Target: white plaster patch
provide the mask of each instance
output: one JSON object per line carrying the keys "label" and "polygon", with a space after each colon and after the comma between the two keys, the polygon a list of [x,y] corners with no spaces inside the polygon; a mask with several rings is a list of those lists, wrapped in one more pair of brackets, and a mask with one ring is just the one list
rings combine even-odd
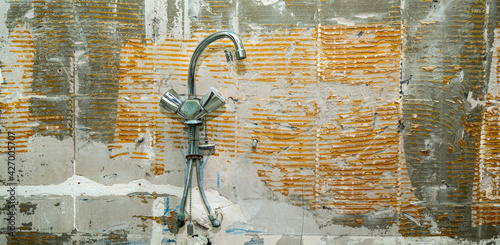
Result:
{"label": "white plaster patch", "polygon": [[482,177],[481,180],[480,184],[481,190],[489,200],[500,200],[500,198],[495,194],[498,184],[499,181],[498,180],[493,178],[490,176],[484,176],[486,177]]}
{"label": "white plaster patch", "polygon": [[249,27],[253,30],[261,30],[265,29],[265,28],[261,26],[256,24],[250,24],[252,23],[248,24],[248,28]]}
{"label": "white plaster patch", "polygon": [[355,24],[355,22],[351,20],[341,17],[337,17],[335,18],[330,19],[334,21],[335,21],[340,25],[350,26],[354,26]]}
{"label": "white plaster patch", "polygon": [[22,92],[20,88],[16,88],[18,89],[8,89],[13,92],[11,92],[11,93],[1,99],[0,98],[0,102],[8,104],[9,103],[16,102],[20,99]]}
{"label": "white plaster patch", "polygon": [[[226,198],[220,195],[216,190],[210,189],[206,189],[205,192],[207,200],[211,207],[213,212],[217,214],[222,214],[222,222],[221,229],[225,227],[227,228],[229,225],[235,222],[247,222],[239,206]],[[193,205],[192,204],[193,212],[192,216],[194,221],[203,226],[210,226],[210,220],[209,220],[200,196],[198,187],[196,187],[191,190],[193,193],[192,197]]]}
{"label": "white plaster patch", "polygon": [[500,28],[496,28],[494,32],[494,39],[492,47],[491,46],[492,56],[490,74],[489,80],[488,83],[488,93],[492,95],[496,95],[500,94],[500,84],[497,77],[498,76],[497,72],[498,62],[498,53],[497,51],[500,47]]}
{"label": "white plaster patch", "polygon": [[327,245],[326,241],[324,241],[324,238],[320,236],[302,236],[302,244],[305,245]]}
{"label": "white plaster patch", "polygon": [[[149,244],[161,244],[161,242],[163,238],[162,233],[163,229],[163,225],[156,222],[152,222],[152,228],[151,243]],[[158,217],[163,216],[163,215],[165,211],[165,198],[163,197],[159,197],[154,200],[152,208],[152,214],[154,217]]]}
{"label": "white plaster patch", "polygon": [[438,21],[442,21],[446,19],[446,11],[449,7],[448,5],[452,4],[453,2],[454,1],[444,0],[444,1],[437,2],[435,7],[431,9],[426,17],[426,21],[420,22],[423,24],[433,24],[437,22]]}
{"label": "white plaster patch", "polygon": [[[170,185],[159,185],[153,184],[144,179],[135,180],[125,184],[115,184],[110,186],[106,186],[79,175],[73,175],[62,183],[54,185],[18,186],[18,190],[17,195],[22,196],[38,196],[43,195],[66,196],[78,197],[79,196],[114,196],[119,195],[123,196],[132,193],[139,192],[174,195],[178,197],[182,196],[182,189],[184,188]],[[8,187],[3,185],[0,189],[3,193],[7,193]]]}
{"label": "white plaster patch", "polygon": [[263,200],[240,200],[238,203],[246,219],[247,219],[248,227],[254,229],[247,233],[257,232],[271,234],[296,234],[305,233],[309,234],[313,233],[319,229],[318,225],[314,218],[313,214],[301,207],[296,206],[286,202]]}
{"label": "white plaster patch", "polygon": [[378,14],[372,13],[364,13],[362,14],[358,14],[354,16],[357,18],[365,19],[374,17]]}
{"label": "white plaster patch", "polygon": [[400,213],[404,216],[416,224],[416,225],[421,226],[421,222],[414,216],[404,212],[402,213]]}
{"label": "white plaster patch", "polygon": [[258,1],[265,6],[273,4],[279,1],[277,0],[258,0]]}
{"label": "white plaster patch", "polygon": [[[9,32],[5,21],[7,17],[7,13],[10,8],[10,6],[9,1],[0,1],[0,15],[2,18],[2,20],[0,26],[0,43],[2,42],[6,42],[6,41],[8,38]],[[7,50],[5,50],[0,48],[0,54],[1,54]],[[0,58],[2,57],[1,55]]]}
{"label": "white plaster patch", "polygon": [[[174,39],[180,39],[184,38],[184,25],[189,25],[189,23],[183,23],[184,19],[184,15],[187,11],[187,9],[183,12],[184,5],[182,5],[182,1],[180,0],[176,0],[173,8],[174,8],[178,9],[177,14],[173,19],[173,27],[169,30],[165,30],[167,36],[168,35]],[[160,24],[160,41],[164,39],[161,38],[162,25],[164,24]],[[187,21],[190,19],[186,17]],[[185,1],[186,5],[188,1]],[[150,1],[146,1],[146,3],[148,2]],[[168,0],[166,1],[169,2]],[[165,15],[166,17],[166,12]]]}
{"label": "white plaster patch", "polygon": [[[3,73],[0,78],[1,91],[8,95],[0,98],[0,102],[5,103],[17,102],[26,92],[27,88],[19,84],[31,82],[28,77],[32,77],[32,73],[31,69],[25,67],[17,68],[18,62],[21,56],[33,63],[32,59],[24,55],[19,55],[15,52],[25,52],[25,49],[21,47],[9,46],[10,42],[8,41],[14,41],[18,39],[18,37],[12,37],[13,40],[5,41],[9,38],[7,28],[2,25],[0,25],[0,47],[0,63],[4,69]],[[24,34],[27,29],[26,25],[18,24],[14,30],[15,31],[23,32],[21,39],[28,38],[30,34]],[[2,5],[0,2],[0,10]],[[5,72],[9,70],[12,72]]]}
{"label": "white plaster patch", "polygon": [[192,11],[195,17],[199,17],[201,13],[201,8],[202,6],[200,2],[198,1],[194,1],[193,3],[192,1],[191,9],[194,11]]}
{"label": "white plaster patch", "polygon": [[471,108],[474,108],[478,106],[479,105],[485,105],[485,101],[477,100],[472,97],[473,93],[472,91],[468,94],[467,101],[471,104]]}
{"label": "white plaster patch", "polygon": [[149,38],[155,35],[155,40],[163,40],[167,33],[167,27],[166,20],[169,16],[167,14],[168,0],[154,0],[150,1],[145,1],[146,28],[146,34]]}
{"label": "white plaster patch", "polygon": [[29,18],[27,19],[31,19],[35,17],[35,13],[34,9],[30,9],[25,15],[24,17]]}
{"label": "white plaster patch", "polygon": [[231,22],[232,28],[235,33],[239,33],[239,22],[238,7],[239,9],[238,3],[240,2],[236,2],[236,8],[237,10],[235,14],[233,14],[232,20]]}
{"label": "white plaster patch", "polygon": [[[183,36],[184,40],[187,40],[191,38],[190,17],[189,19],[189,2],[191,1],[184,1],[183,21],[184,22],[183,29]],[[181,10],[180,12],[179,10],[179,16],[180,14]]]}

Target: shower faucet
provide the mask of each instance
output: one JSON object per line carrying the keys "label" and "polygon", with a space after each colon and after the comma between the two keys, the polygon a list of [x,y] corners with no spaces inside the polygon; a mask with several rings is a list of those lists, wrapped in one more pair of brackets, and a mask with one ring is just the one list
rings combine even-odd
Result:
{"label": "shower faucet", "polygon": [[[240,38],[235,33],[228,31],[219,31],[208,36],[197,46],[190,61],[188,72],[188,95],[186,100],[182,100],[178,94],[172,89],[167,91],[160,99],[159,105],[166,110],[179,115],[186,120],[184,122],[188,128],[188,153],[186,156],[187,172],[185,180],[183,194],[180,205],[180,210],[177,216],[178,227],[182,227],[186,222],[185,208],[188,195],[191,190],[191,182],[193,166],[196,168],[197,182],[201,198],[213,227],[219,227],[221,221],[217,219],[214,213],[213,213],[207,200],[202,185],[201,172],[201,168],[203,156],[202,152],[207,151],[211,152],[215,148],[215,144],[208,144],[208,140],[204,144],[200,144],[199,126],[203,123],[204,116],[216,110],[225,104],[225,98],[219,90],[212,88],[200,99],[196,97],[195,82],[195,73],[198,60],[202,53],[208,45],[217,40],[223,38],[229,38],[233,43],[236,49],[236,58],[239,60],[246,58],[246,53]],[[188,234],[193,232],[193,226],[191,222],[188,226]]]}

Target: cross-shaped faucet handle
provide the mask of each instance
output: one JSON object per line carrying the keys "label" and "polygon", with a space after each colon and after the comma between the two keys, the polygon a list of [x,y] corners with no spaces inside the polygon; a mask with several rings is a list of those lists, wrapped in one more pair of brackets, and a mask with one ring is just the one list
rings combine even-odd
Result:
{"label": "cross-shaped faucet handle", "polygon": [[166,110],[179,115],[187,120],[197,120],[203,117],[207,114],[212,112],[216,110],[225,104],[225,99],[220,91],[212,87],[207,94],[204,95],[201,100],[196,98],[183,101],[177,93],[172,89],[167,91],[161,98],[159,105]]}

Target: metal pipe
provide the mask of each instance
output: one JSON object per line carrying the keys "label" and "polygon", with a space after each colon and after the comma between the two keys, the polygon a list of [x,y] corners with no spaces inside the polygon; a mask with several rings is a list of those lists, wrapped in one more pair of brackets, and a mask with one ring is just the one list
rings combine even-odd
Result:
{"label": "metal pipe", "polygon": [[193,161],[192,159],[187,162],[188,166],[188,172],[187,177],[185,180],[183,194],[180,205],[180,209],[178,217],[178,219],[181,223],[179,226],[183,225],[185,221],[185,208],[189,191],[191,191],[191,181],[192,175]]}
{"label": "metal pipe", "polygon": [[[189,124],[188,127],[188,136],[189,140],[188,151],[188,155],[198,155],[199,153],[199,146],[200,142],[199,131],[199,124]],[[201,125],[201,120],[200,123]]]}
{"label": "metal pipe", "polygon": [[217,40],[225,37],[230,39],[233,43],[236,49],[236,57],[238,60],[246,58],[246,52],[243,46],[241,39],[234,33],[230,31],[220,31],[210,35],[203,40],[196,48],[190,61],[188,72],[188,98],[190,99],[196,97],[196,94],[194,81],[195,77],[195,73],[197,62],[202,53],[209,44]]}
{"label": "metal pipe", "polygon": [[[188,195],[191,190],[191,182],[194,162],[194,159],[189,159],[187,161],[188,167],[187,165],[188,171],[187,178],[186,178],[184,187],[183,194],[180,205],[180,211],[178,217],[178,221],[185,222],[185,207],[187,200]],[[188,155],[199,155],[199,133],[198,126],[200,125],[194,124],[189,124],[188,127],[188,137],[189,141],[188,148]]]}
{"label": "metal pipe", "polygon": [[[204,150],[211,149],[215,146],[207,145],[200,146],[200,136],[199,127],[203,121],[197,119],[204,117],[206,113],[212,112],[224,104],[225,99],[218,90],[213,89],[200,101],[196,96],[195,86],[194,81],[197,62],[202,53],[209,44],[221,38],[229,38],[233,43],[236,49],[236,57],[238,60],[246,58],[246,52],[240,39],[236,34],[230,31],[221,31],[212,34],[205,38],[196,48],[190,61],[188,72],[188,100],[182,101],[174,90],[167,91],[160,101],[160,106],[165,109],[171,112],[176,113],[187,119],[184,123],[188,126],[188,136],[189,140],[188,147],[188,152],[186,156],[186,161],[188,172],[185,180],[183,194],[180,205],[180,210],[177,218],[179,227],[184,225],[186,217],[185,208],[191,189],[193,167],[196,167],[197,181],[201,198],[206,209],[213,227],[220,227],[220,221],[216,219],[207,200],[202,183],[201,161],[203,157],[200,153],[200,147]],[[192,233],[192,226],[190,229]]]}
{"label": "metal pipe", "polygon": [[220,226],[220,221],[216,220],[214,215],[208,202],[203,188],[201,176],[201,162],[200,160],[196,160],[196,167],[197,183],[199,188],[199,192],[204,205],[208,214],[209,219],[211,220],[212,226],[216,228]]}

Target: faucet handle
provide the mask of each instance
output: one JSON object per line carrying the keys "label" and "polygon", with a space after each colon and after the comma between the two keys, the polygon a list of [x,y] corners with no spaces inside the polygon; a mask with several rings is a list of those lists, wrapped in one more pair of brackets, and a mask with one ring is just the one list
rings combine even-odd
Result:
{"label": "faucet handle", "polygon": [[200,102],[202,106],[207,113],[214,111],[219,108],[225,104],[225,99],[221,92],[215,88],[211,87],[208,93],[204,95]]}
{"label": "faucet handle", "polygon": [[213,150],[215,149],[215,144],[211,144],[207,143],[205,144],[200,144],[199,146],[199,150],[203,151],[208,150],[212,151]]}
{"label": "faucet handle", "polygon": [[161,98],[159,104],[164,109],[173,113],[177,113],[183,102],[180,98],[180,97],[173,89],[169,89]]}
{"label": "faucet handle", "polygon": [[205,144],[200,144],[199,146],[200,154],[205,155],[207,156],[211,154],[211,153],[215,148],[215,144],[210,144],[206,142]]}

